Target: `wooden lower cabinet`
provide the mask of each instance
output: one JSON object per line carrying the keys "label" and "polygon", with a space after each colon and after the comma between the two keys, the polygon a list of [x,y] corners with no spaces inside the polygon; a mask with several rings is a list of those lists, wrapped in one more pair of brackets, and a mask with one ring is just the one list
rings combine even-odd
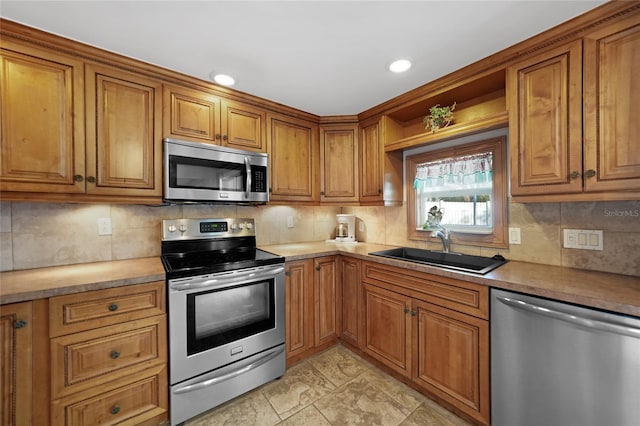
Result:
{"label": "wooden lower cabinet", "polygon": [[33,331],[32,322],[32,301],[1,306],[0,319],[0,342],[1,346],[0,369],[0,425],[22,425],[31,424],[32,418],[32,359],[33,349],[31,344]]}
{"label": "wooden lower cabinet", "polygon": [[48,402],[49,398],[49,382],[41,379],[49,374],[48,354],[46,347],[48,342],[47,331],[47,304],[45,299],[4,305],[0,306],[0,424],[4,426],[39,425],[50,426]]}
{"label": "wooden lower cabinet", "polygon": [[287,262],[285,267],[286,291],[286,350],[287,364],[290,365],[336,343],[338,336],[338,320],[336,299],[339,286],[338,265],[337,255],[291,262]]}
{"label": "wooden lower cabinet", "polygon": [[165,302],[165,281],[59,296],[49,299],[51,380],[51,411],[52,425],[139,424],[144,422],[159,423],[168,418],[167,325]]}
{"label": "wooden lower cabinet", "polygon": [[412,323],[410,314],[411,298],[397,293],[364,283],[364,321],[365,325],[364,350],[378,360],[395,371],[407,377],[411,378],[411,331]]}
{"label": "wooden lower cabinet", "polygon": [[370,262],[362,262],[363,295],[362,318],[364,325],[364,334],[361,349],[380,363],[406,378],[409,382],[445,403],[461,414],[481,424],[490,424],[490,405],[488,287]]}
{"label": "wooden lower cabinet", "polygon": [[416,319],[413,338],[414,346],[413,371],[412,380],[458,408],[464,407],[463,411],[484,423],[489,423],[489,325],[487,321],[434,305],[414,300],[412,311]]}
{"label": "wooden lower cabinet", "polygon": [[286,327],[286,355],[287,361],[292,360],[292,362],[300,356],[311,350],[314,346],[313,313],[314,304],[313,281],[313,264],[311,259],[299,261],[287,262],[285,269]]}
{"label": "wooden lower cabinet", "polygon": [[361,268],[361,261],[354,258],[342,256],[340,261],[341,281],[339,289],[338,306],[337,305],[338,312],[341,316],[339,321],[340,327],[340,338],[345,341],[355,346],[360,346],[360,338],[363,334],[360,329],[362,323],[360,320],[360,308],[362,304],[362,290],[360,274]]}

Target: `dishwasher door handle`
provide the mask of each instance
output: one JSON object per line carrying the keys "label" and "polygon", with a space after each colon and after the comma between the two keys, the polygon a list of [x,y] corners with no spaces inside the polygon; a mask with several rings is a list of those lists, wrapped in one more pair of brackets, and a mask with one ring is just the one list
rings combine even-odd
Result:
{"label": "dishwasher door handle", "polygon": [[572,313],[550,308],[545,306],[541,306],[513,298],[500,296],[495,297],[505,305],[528,312],[557,319],[584,327],[640,339],[640,328],[626,325],[621,325],[604,320],[585,318]]}

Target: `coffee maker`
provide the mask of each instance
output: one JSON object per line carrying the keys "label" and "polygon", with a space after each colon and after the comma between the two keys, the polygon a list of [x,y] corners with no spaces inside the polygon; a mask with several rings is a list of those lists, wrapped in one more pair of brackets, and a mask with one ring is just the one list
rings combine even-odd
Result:
{"label": "coffee maker", "polygon": [[335,242],[356,242],[355,235],[355,225],[356,219],[354,215],[344,214],[336,214],[337,218],[338,224],[336,228],[336,235]]}

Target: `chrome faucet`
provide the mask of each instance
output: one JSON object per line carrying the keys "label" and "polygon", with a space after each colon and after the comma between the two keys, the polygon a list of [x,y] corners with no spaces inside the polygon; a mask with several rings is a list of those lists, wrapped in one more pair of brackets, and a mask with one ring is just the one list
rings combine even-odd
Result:
{"label": "chrome faucet", "polygon": [[441,225],[437,224],[438,229],[433,231],[431,235],[433,237],[437,237],[441,240],[443,247],[443,252],[448,253],[450,250],[451,241],[450,238],[450,231]]}

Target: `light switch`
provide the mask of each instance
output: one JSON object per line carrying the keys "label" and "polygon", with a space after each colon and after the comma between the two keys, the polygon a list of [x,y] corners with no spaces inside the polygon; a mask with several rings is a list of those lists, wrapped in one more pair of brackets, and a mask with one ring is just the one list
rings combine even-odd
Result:
{"label": "light switch", "polygon": [[512,244],[517,245],[521,244],[521,229],[516,227],[509,227],[509,244]]}
{"label": "light switch", "polygon": [[564,241],[563,248],[570,248],[588,250],[592,250],[603,251],[603,230],[592,230],[570,229],[563,229]]}

